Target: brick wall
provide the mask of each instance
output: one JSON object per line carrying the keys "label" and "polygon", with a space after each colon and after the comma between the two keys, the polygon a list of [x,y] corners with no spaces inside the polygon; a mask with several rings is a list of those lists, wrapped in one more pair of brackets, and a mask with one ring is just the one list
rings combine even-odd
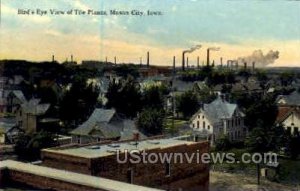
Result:
{"label": "brick wall", "polygon": [[[166,164],[159,163],[153,164],[145,164],[141,163],[137,164],[132,164],[129,162],[120,165],[117,161],[117,156],[113,155],[97,158],[90,159],[71,156],[43,151],[42,154],[43,165],[55,168],[63,169],[86,174],[107,178],[124,182],[128,182],[128,169],[133,169],[133,183],[136,184],[145,186],[166,187],[172,186],[172,184],[186,178],[198,175],[198,184],[208,188],[209,174],[209,168],[207,164],[197,163],[197,158],[195,157],[192,163],[188,163],[185,159],[182,163],[176,163],[173,160],[170,165],[170,175],[166,175]],[[199,142],[187,145],[186,144],[160,149],[156,149],[148,150],[147,153],[186,153],[190,156],[192,153],[199,154],[210,151],[208,142]],[[119,158],[123,159],[125,154],[121,154]]]}
{"label": "brick wall", "polygon": [[66,191],[64,190],[73,191],[87,191],[85,190],[93,191],[97,191],[95,190],[101,191],[105,191],[98,189],[82,185],[79,185],[68,182],[58,180],[50,178],[40,176],[23,172],[12,170],[7,170],[6,172],[5,181],[10,183],[12,184],[15,182],[30,186],[35,188],[42,189],[49,189],[61,191]]}

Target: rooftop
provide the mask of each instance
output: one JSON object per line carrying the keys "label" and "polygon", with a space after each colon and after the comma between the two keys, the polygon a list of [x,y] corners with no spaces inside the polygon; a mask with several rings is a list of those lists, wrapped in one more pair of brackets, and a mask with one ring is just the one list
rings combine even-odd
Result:
{"label": "rooftop", "polygon": [[166,148],[180,145],[189,144],[194,144],[194,142],[187,141],[172,138],[168,139],[159,139],[149,140],[139,141],[137,145],[136,142],[126,142],[110,144],[100,145],[87,146],[74,148],[63,149],[59,150],[53,149],[44,149],[44,151],[62,154],[74,156],[78,157],[91,158],[98,158],[107,156],[114,155],[118,152],[117,151],[123,152],[126,150],[130,151],[131,150],[138,150],[140,151],[153,149]]}
{"label": "rooftop", "polygon": [[33,174],[39,176],[57,180],[64,182],[67,182],[79,185],[83,185],[89,187],[96,188],[101,190],[124,191],[130,191],[134,190],[145,191],[158,191],[158,189],[150,188],[145,187],[132,184],[125,183],[104,178],[97,177],[76,173],[71,172],[63,170],[54,169],[52,168],[34,165],[32,164],[19,162],[10,160],[1,161],[0,166],[0,170],[3,169],[13,170],[26,173]]}

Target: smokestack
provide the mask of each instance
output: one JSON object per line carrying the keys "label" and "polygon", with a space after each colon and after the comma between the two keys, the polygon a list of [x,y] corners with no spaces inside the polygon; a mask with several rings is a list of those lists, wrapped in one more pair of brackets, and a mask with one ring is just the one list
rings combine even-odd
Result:
{"label": "smokestack", "polygon": [[183,50],[182,57],[182,69],[184,72],[185,68],[185,52]]}
{"label": "smokestack", "polygon": [[227,68],[229,68],[230,62],[230,60],[227,60]]}
{"label": "smokestack", "polygon": [[140,66],[142,66],[142,57],[140,57]]}
{"label": "smokestack", "polygon": [[114,59],[114,63],[116,66],[117,62],[117,59],[115,55]]}
{"label": "smokestack", "polygon": [[56,56],[52,55],[52,62],[55,62],[55,57]]}
{"label": "smokestack", "polygon": [[207,66],[211,65],[210,64],[210,58],[209,57],[210,49],[208,47],[207,52]]}
{"label": "smokestack", "polygon": [[174,55],[173,57],[173,73],[175,74],[176,69],[176,65],[175,64],[176,60],[174,59],[176,59]]}
{"label": "smokestack", "polygon": [[186,65],[188,69],[189,67],[189,60],[187,56]]}
{"label": "smokestack", "polygon": [[247,62],[244,62],[244,68],[246,71],[247,67]]}
{"label": "smokestack", "polygon": [[238,69],[239,65],[238,61],[236,59],[236,69]]}
{"label": "smokestack", "polygon": [[220,57],[220,62],[221,68],[223,65],[223,59],[224,58]]}
{"label": "smokestack", "polygon": [[150,64],[149,59],[149,50],[147,53],[147,66],[149,69]]}
{"label": "smokestack", "polygon": [[71,63],[73,63],[73,55],[71,55]]}
{"label": "smokestack", "polygon": [[255,69],[255,62],[252,62],[252,68],[254,72]]}
{"label": "smokestack", "polygon": [[108,61],[107,58],[106,56],[105,63],[107,64]]}
{"label": "smokestack", "polygon": [[197,58],[197,68],[199,69],[200,68],[199,59],[199,55]]}
{"label": "smokestack", "polygon": [[215,61],[213,59],[212,66],[213,68],[215,65]]}

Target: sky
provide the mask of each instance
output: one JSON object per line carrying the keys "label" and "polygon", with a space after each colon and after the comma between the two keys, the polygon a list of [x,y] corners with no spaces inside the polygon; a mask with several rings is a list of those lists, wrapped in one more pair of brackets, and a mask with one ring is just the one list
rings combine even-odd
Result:
{"label": "sky", "polygon": [[[117,56],[117,62],[128,62],[137,63],[146,61],[147,50],[150,52],[150,63],[157,65],[172,65],[172,57],[176,55],[177,63],[180,64],[182,51],[200,44],[201,48],[188,55],[190,65],[195,65],[198,55],[201,62],[206,61],[206,49],[210,47],[220,47],[220,51],[211,52],[211,59],[218,63],[221,56],[225,61],[247,56],[260,49],[265,56],[270,50],[279,51],[279,58],[268,66],[300,66],[300,1],[267,1],[217,0],[134,0],[35,0],[1,0],[0,51],[0,59],[23,59],[35,61],[51,60],[53,54],[59,62],[68,60],[72,54],[75,61],[90,60],[103,60],[107,57],[108,61],[112,61]],[[162,12],[161,16],[110,15],[110,10],[128,11],[137,10],[146,14],[148,10]],[[75,9],[86,11],[106,11],[109,15],[74,15]],[[17,13],[20,9],[34,11],[35,15],[22,15]],[[50,9],[64,11],[65,15],[50,15]],[[37,15],[37,9],[47,11],[46,15]],[[71,15],[65,14],[70,10],[74,10]]]}

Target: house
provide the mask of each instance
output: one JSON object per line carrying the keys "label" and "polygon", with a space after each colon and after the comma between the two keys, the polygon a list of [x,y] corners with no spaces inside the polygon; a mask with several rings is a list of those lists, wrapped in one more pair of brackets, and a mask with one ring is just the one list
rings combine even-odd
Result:
{"label": "house", "polygon": [[300,108],[294,107],[279,107],[277,116],[276,121],[277,124],[282,124],[284,128],[290,132],[291,134],[295,134],[299,133],[300,127]]}
{"label": "house", "polygon": [[[131,136],[132,137],[134,133],[138,131],[134,124],[131,120],[126,120],[117,115],[116,111],[113,109],[104,109],[96,108],[93,112],[87,121],[86,121],[78,127],[70,132],[72,136],[72,142],[79,144],[85,144],[94,142],[98,142],[106,140],[115,140],[126,139]],[[143,137],[142,133],[138,133]]]}
{"label": "house", "polygon": [[197,130],[211,138],[210,139],[213,145],[215,140],[224,135],[228,136],[231,141],[235,141],[242,140],[246,137],[248,131],[246,126],[244,124],[244,120],[245,114],[240,110],[236,104],[229,103],[223,98],[219,97],[209,104],[205,104],[200,108],[198,112],[194,114],[190,120],[190,126],[193,130]]}
{"label": "house", "polygon": [[10,117],[8,118],[0,118],[0,144],[12,144],[16,143],[17,139],[19,135],[20,134],[24,132],[19,128],[15,117]]}
{"label": "house", "polygon": [[33,98],[21,105],[20,109],[17,112],[17,121],[20,127],[27,133],[33,133],[37,131],[40,123],[46,123],[53,122],[53,120],[50,120],[50,121],[46,118],[45,117],[46,112],[50,109],[50,104],[41,104],[40,101],[42,100]]}
{"label": "house", "polygon": [[276,101],[279,106],[285,106],[300,107],[300,92],[296,90],[297,91],[295,91],[288,95],[280,95],[278,96]]}
{"label": "house", "polygon": [[17,109],[24,103],[27,101],[22,91],[18,90],[13,90],[11,91],[10,91],[7,97],[7,112],[14,113],[16,113]]}

